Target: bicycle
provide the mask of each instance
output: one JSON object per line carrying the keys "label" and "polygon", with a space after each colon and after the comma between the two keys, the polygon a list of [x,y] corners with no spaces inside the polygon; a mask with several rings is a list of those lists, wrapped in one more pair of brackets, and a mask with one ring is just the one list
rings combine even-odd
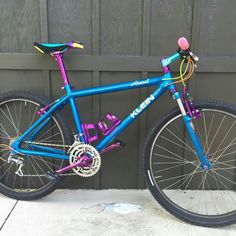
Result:
{"label": "bicycle", "polygon": [[[119,134],[155,102],[164,92],[169,91],[171,96],[178,106],[167,114],[161,121],[153,126],[147,138],[144,149],[144,172],[147,185],[155,199],[169,212],[178,218],[192,224],[211,227],[218,227],[232,224],[236,222],[235,173],[235,165],[236,161],[234,147],[236,138],[235,136],[236,110],[234,106],[218,101],[207,101],[194,102],[186,87],[185,81],[189,79],[193,72],[198,58],[191,52],[187,39],[181,37],[178,42],[179,46],[177,50],[173,55],[161,59],[161,64],[163,68],[163,75],[159,77],[149,78],[133,81],[76,90],[70,84],[63,61],[63,54],[72,49],[85,47],[78,41],[57,44],[41,43],[35,43],[34,46],[41,52],[51,55],[57,61],[64,84],[65,95],[48,104],[46,99],[31,92],[21,91],[8,92],[0,95],[0,192],[9,197],[22,200],[31,200],[43,197],[54,191],[62,177],[68,175],[78,175],[84,177],[94,176],[99,170],[101,165],[101,154],[123,145],[122,141],[115,139]],[[109,112],[96,124],[82,124],[75,102],[76,98],[145,87],[156,86],[158,87],[136,108],[122,120]],[[70,105],[76,129],[73,134],[68,128],[60,111],[66,104]],[[181,58],[180,73],[179,77],[173,77],[169,65]],[[183,83],[183,92],[177,90],[176,83]]]}

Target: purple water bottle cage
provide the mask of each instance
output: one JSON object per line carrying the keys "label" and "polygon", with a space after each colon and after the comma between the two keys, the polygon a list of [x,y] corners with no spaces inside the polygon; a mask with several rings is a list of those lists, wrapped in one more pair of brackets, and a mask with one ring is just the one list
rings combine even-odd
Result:
{"label": "purple water bottle cage", "polygon": [[[119,119],[114,115],[110,113],[108,113],[99,121],[98,125],[100,129],[104,135],[107,135],[112,132],[111,131],[115,129],[115,127],[121,123],[121,120]],[[108,126],[106,122],[106,120],[112,124]]]}
{"label": "purple water bottle cage", "polygon": [[193,100],[190,95],[186,88],[186,86],[184,86],[183,91],[183,99],[185,107],[187,110],[188,115],[192,118],[195,119],[199,119],[201,116],[201,114],[199,110],[195,108],[195,106]]}
{"label": "purple water bottle cage", "polygon": [[[114,115],[110,113],[108,113],[99,121],[98,126],[104,135],[108,135],[121,121]],[[96,124],[81,124],[82,128],[86,142],[89,143],[96,141],[99,137],[98,129]],[[108,121],[110,124],[109,126],[107,123]],[[91,134],[93,132],[96,134]],[[116,146],[118,146],[117,143]]]}
{"label": "purple water bottle cage", "polygon": [[[98,139],[99,137],[96,125],[94,124],[82,124],[82,126],[81,124],[82,128],[86,142],[89,143],[90,143]],[[95,135],[91,135],[90,133],[92,130],[97,133],[93,134]]]}

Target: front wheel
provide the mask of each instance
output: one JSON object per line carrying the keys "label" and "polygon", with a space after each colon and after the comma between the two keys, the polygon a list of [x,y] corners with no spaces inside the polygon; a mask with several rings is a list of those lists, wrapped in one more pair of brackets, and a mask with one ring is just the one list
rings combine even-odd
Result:
{"label": "front wheel", "polygon": [[193,146],[182,119],[182,115],[178,109],[175,109],[164,118],[161,123],[154,126],[147,139],[144,150],[144,166],[145,178],[149,189],[154,197],[165,209],[178,218],[193,224],[210,227],[220,227],[236,223],[236,110],[234,106],[217,101],[204,101],[195,104],[201,113],[201,118],[193,121],[195,129],[201,143],[204,153],[212,164],[212,168],[208,170],[203,170],[200,165],[196,152]]}

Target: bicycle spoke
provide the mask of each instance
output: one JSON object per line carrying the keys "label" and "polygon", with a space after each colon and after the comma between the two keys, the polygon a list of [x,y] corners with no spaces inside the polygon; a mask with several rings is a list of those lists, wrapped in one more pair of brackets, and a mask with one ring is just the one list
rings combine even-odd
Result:
{"label": "bicycle spoke", "polygon": [[161,148],[161,149],[166,151],[166,152],[170,153],[175,156],[179,158],[179,159],[186,160],[184,158],[177,154],[172,152],[169,150],[159,145],[155,145],[160,148]]}
{"label": "bicycle spoke", "polygon": [[[206,136],[205,141],[205,145],[204,146],[208,147],[208,139],[207,130],[206,126],[207,126],[205,117],[205,113],[203,113],[204,129],[205,133],[205,138]],[[204,150],[204,149],[203,148],[203,150]]]}
{"label": "bicycle spoke", "polygon": [[[175,142],[170,139],[167,138],[163,136],[160,136],[160,137],[173,144],[179,147],[183,148],[183,146]],[[187,150],[195,154],[197,153],[192,150],[188,148],[185,148],[185,150]]]}
{"label": "bicycle spoke", "polygon": [[182,140],[176,135],[171,131],[169,131],[171,130],[167,128],[167,131],[170,133],[178,140],[182,143],[191,151],[195,154],[196,154],[196,151],[191,148],[187,143]]}
{"label": "bicycle spoke", "polygon": [[44,183],[41,177],[37,171],[30,158],[28,159],[36,174],[39,178],[41,183],[42,183],[43,186],[44,184]]}
{"label": "bicycle spoke", "polygon": [[162,128],[162,132],[158,133],[159,137],[155,139],[154,147],[151,153],[152,157],[152,174],[156,183],[162,190],[166,196],[170,200],[179,207],[195,214],[207,216],[213,215],[218,216],[232,212],[232,208],[236,213],[236,195],[234,192],[236,185],[236,137],[233,135],[236,130],[236,117],[228,119],[227,113],[215,112],[207,111],[203,111],[201,119],[194,121],[194,126],[201,142],[204,152],[208,157],[213,167],[208,170],[202,170],[199,165],[199,160],[196,155],[195,149],[191,148],[191,140],[189,136],[185,139],[181,133],[187,133],[187,129],[184,125],[180,135],[180,128],[181,117],[177,116],[176,120],[172,119],[172,123],[168,122],[165,128]]}
{"label": "bicycle spoke", "polygon": [[11,120],[6,114],[1,107],[0,109],[9,122],[11,123],[15,130],[17,136],[18,132],[18,131],[15,125]]}
{"label": "bicycle spoke", "polygon": [[[185,161],[182,157],[182,159],[174,157],[161,154],[155,153],[153,155],[167,158],[168,159],[174,160],[179,162],[177,163]],[[174,163],[172,162],[171,162],[169,163]]]}
{"label": "bicycle spoke", "polygon": [[235,142],[233,141],[236,140],[236,136],[230,143],[221,153],[213,162],[212,164],[213,164],[221,158],[221,157],[225,152],[231,145],[231,142]]}
{"label": "bicycle spoke", "polygon": [[225,115],[222,119],[220,124],[215,134],[211,143],[210,143],[209,147],[206,152],[206,156],[207,156],[210,149],[215,140],[216,137],[220,129],[225,118]]}
{"label": "bicycle spoke", "polygon": [[214,114],[213,113],[209,127],[209,131],[208,131],[206,136],[207,144],[206,142],[203,149],[204,154],[207,148],[208,150],[208,146],[206,146],[206,144],[208,145],[208,139],[210,135],[213,122],[214,118]]}
{"label": "bicycle spoke", "polygon": [[47,135],[51,130],[52,132],[52,129],[56,127],[56,124],[54,124],[54,126],[49,129],[47,129],[47,131],[42,134],[41,133],[41,137],[40,135],[36,140],[37,141],[41,139],[43,135],[44,136]]}
{"label": "bicycle spoke", "polygon": [[175,168],[181,166],[182,166],[186,163],[182,163],[171,167],[169,167],[156,171],[154,171],[154,173],[161,172]]}
{"label": "bicycle spoke", "polygon": [[[223,143],[230,132],[235,124],[236,121],[236,119],[228,130],[226,134],[225,136],[224,134],[224,137],[221,142],[218,146],[218,147],[216,151],[217,152],[220,148]],[[212,160],[215,156],[215,153],[212,157]]]}
{"label": "bicycle spoke", "polygon": [[[5,147],[0,147],[0,158],[1,162],[0,169],[0,183],[18,194],[23,193],[40,191],[55,181],[42,177],[49,172],[54,172],[54,169],[59,169],[63,166],[64,160],[44,160],[46,159],[38,156],[32,156],[22,157],[14,154],[9,164],[8,159],[11,150]],[[26,99],[11,99],[10,101],[0,104],[0,113],[1,117],[0,124],[0,139],[4,145],[11,145],[11,141],[18,137],[23,132],[35,122],[37,112],[41,106]],[[30,140],[31,143],[37,142],[36,139],[39,138],[42,143],[54,144],[57,143],[62,145],[61,150],[65,150],[65,143],[62,131],[54,116],[49,116],[42,124],[35,128],[35,130],[31,133],[38,132],[40,136]],[[20,168],[20,162],[18,161],[24,158],[22,168],[23,177],[22,177],[14,173]],[[22,147],[26,149],[31,149],[30,145],[26,144],[29,142],[27,138],[22,143]]]}
{"label": "bicycle spoke", "polygon": [[39,141],[44,142],[49,139],[58,135],[60,135],[60,132],[57,132],[57,133],[50,136],[44,139],[43,139]]}
{"label": "bicycle spoke", "polygon": [[[216,152],[214,152],[210,154],[207,155],[210,156],[211,156],[215,154],[216,153],[222,152],[221,151],[226,149],[227,148],[231,147],[236,144],[236,142],[231,142],[233,143],[222,148]],[[235,140],[234,138],[233,141]]]}

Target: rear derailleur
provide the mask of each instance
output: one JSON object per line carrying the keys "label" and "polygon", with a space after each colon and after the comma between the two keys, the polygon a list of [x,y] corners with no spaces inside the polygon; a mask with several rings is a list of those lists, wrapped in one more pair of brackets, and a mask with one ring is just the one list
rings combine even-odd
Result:
{"label": "rear derailleur", "polygon": [[23,172],[22,168],[24,165],[24,159],[22,157],[15,155],[10,154],[10,156],[8,158],[8,163],[16,164],[18,167],[17,171],[14,173],[21,177],[23,176]]}

